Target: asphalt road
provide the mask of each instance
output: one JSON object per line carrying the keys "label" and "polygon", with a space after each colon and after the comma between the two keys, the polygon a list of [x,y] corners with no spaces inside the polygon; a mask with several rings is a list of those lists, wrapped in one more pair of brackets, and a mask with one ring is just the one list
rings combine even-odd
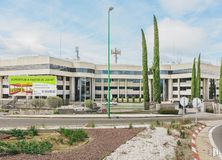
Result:
{"label": "asphalt road", "polygon": [[212,137],[214,141],[214,142],[219,150],[220,150],[220,153],[222,153],[222,125],[220,126],[215,128],[212,133]]}
{"label": "asphalt road", "polygon": [[[112,119],[104,118],[8,118],[3,116],[1,117],[0,115],[0,128],[13,127],[27,127],[32,125],[41,126],[69,126],[69,125],[78,127],[86,125],[88,123],[94,122],[96,126],[100,126],[111,125],[115,126],[116,125],[128,125],[129,123],[136,124],[145,124],[155,120],[164,121],[170,121],[174,119],[182,119],[182,117],[161,117],[141,118],[110,118]],[[198,115],[198,120],[217,120],[222,119],[222,116],[211,115],[207,114],[202,114],[204,115]],[[194,120],[196,115],[192,114],[190,115],[186,115],[185,118],[190,118]]]}

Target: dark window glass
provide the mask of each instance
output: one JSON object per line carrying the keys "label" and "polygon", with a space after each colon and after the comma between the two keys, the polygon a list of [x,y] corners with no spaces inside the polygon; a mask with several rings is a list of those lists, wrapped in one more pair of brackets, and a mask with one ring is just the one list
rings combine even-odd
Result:
{"label": "dark window glass", "polygon": [[173,87],[173,91],[177,91],[178,89],[178,87]]}
{"label": "dark window glass", "polygon": [[63,90],[63,86],[61,85],[57,85],[57,89],[59,90]]}
{"label": "dark window glass", "polygon": [[5,88],[8,88],[8,85],[4,85],[1,87]]}
{"label": "dark window glass", "polygon": [[97,86],[96,85],[95,90],[101,90],[101,86]]}
{"label": "dark window glass", "polygon": [[101,98],[101,94],[95,94],[95,98]]}
{"label": "dark window glass", "polygon": [[66,86],[66,90],[70,90],[70,86]]}
{"label": "dark window glass", "polygon": [[101,82],[101,79],[100,78],[96,78],[95,81],[96,82]]}

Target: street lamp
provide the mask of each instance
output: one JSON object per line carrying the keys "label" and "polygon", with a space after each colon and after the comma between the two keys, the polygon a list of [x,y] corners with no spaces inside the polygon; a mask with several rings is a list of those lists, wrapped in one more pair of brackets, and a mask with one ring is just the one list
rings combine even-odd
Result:
{"label": "street lamp", "polygon": [[114,8],[113,7],[109,7],[108,12],[108,118],[110,118],[110,13]]}

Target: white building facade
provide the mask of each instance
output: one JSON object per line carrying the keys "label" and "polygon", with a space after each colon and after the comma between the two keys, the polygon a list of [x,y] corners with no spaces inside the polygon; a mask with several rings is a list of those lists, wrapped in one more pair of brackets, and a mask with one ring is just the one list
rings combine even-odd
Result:
{"label": "white building facade", "polygon": [[[67,60],[46,56],[31,56],[29,57],[21,57],[16,59],[4,60],[0,60],[0,98],[10,98],[8,76],[13,75],[53,75],[57,77],[57,95],[65,100],[74,101],[82,101],[86,99],[101,100],[105,100],[107,97],[108,88],[107,71],[107,65],[98,65],[93,63],[71,60]],[[191,85],[192,63],[186,64],[160,65],[160,73],[162,93],[161,95],[163,101],[178,101],[182,96],[191,97]],[[113,98],[143,98],[142,71],[142,67],[133,65],[111,65],[111,93]],[[216,93],[218,97],[219,83],[219,66],[208,64],[201,64],[201,95],[203,99],[208,100],[209,98],[209,92],[210,80],[214,79],[217,90]],[[152,72],[149,75],[149,81],[150,95],[152,95]]]}

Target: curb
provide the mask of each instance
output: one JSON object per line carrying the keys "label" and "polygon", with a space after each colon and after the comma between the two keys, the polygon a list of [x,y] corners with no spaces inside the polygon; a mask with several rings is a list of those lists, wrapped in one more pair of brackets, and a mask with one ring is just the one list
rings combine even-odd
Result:
{"label": "curb", "polygon": [[196,143],[196,139],[200,131],[206,127],[206,125],[202,124],[201,125],[198,129],[195,129],[192,133],[191,146],[192,152],[193,160],[200,160],[200,159],[197,148]]}

